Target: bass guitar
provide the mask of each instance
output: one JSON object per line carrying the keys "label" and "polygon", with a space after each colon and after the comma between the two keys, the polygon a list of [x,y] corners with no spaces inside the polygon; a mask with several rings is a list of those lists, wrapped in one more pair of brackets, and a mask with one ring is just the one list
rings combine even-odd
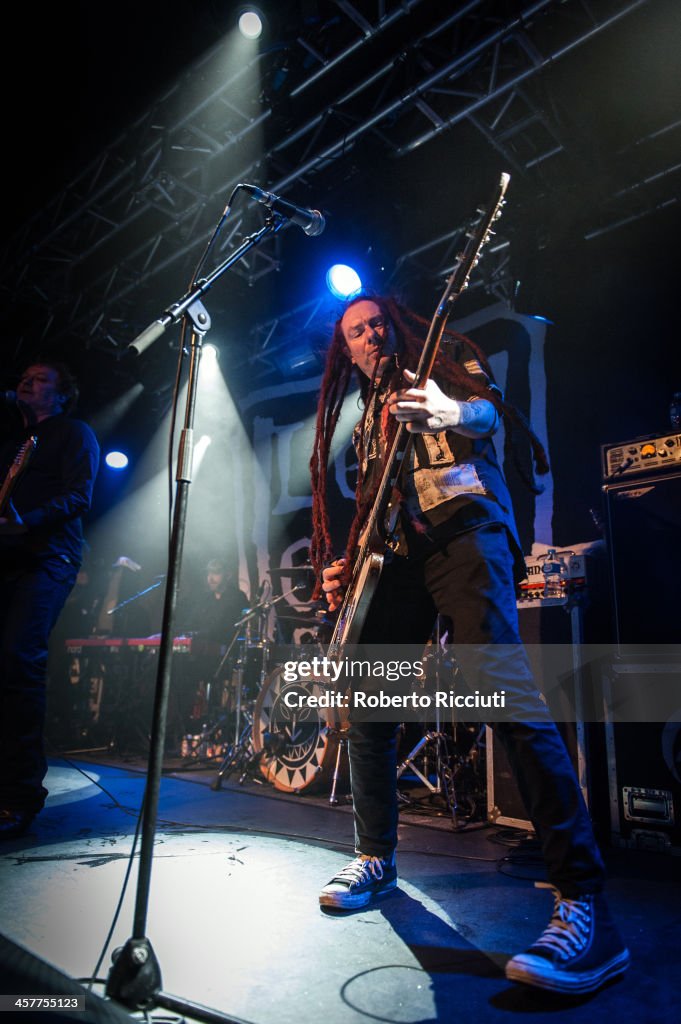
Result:
{"label": "bass guitar", "polygon": [[12,494],[37,444],[37,437],[33,434],[22,444],[13,461],[0,488],[0,516],[5,516],[8,509]]}
{"label": "bass guitar", "polygon": [[[402,467],[408,460],[412,439],[405,423],[400,423],[386,461],[376,497],[364,528],[350,578],[329,644],[329,657],[338,658],[344,645],[358,643],[383,567],[389,541],[397,519],[399,501],[398,484]],[[492,225],[500,217],[511,175],[503,172],[490,203],[477,211],[478,216],[466,233],[467,242],[455,265],[433,317],[411,388],[424,388],[432,371],[446,324],[454,304],[468,284],[471,272],[479,260],[482,249],[493,233]]]}

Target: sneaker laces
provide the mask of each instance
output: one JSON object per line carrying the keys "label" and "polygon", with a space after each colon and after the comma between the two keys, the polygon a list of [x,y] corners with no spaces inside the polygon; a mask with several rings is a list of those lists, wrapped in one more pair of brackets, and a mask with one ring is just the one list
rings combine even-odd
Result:
{"label": "sneaker laces", "polygon": [[556,952],[564,959],[580,952],[585,948],[590,935],[592,916],[590,902],[586,899],[565,899],[555,887],[547,883],[536,883],[537,888],[549,888],[554,894],[554,909],[550,922],[533,947],[546,947],[550,950]]}
{"label": "sneaker laces", "polygon": [[334,879],[334,882],[348,883],[349,885],[360,884],[369,880],[369,875],[372,875],[375,879],[379,881],[383,878],[384,872],[384,861],[378,857],[367,857],[360,854],[357,858],[345,866]]}

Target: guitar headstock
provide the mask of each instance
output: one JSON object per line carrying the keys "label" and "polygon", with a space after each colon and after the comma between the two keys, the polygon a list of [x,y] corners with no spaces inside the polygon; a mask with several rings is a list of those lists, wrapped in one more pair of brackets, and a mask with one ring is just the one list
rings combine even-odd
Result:
{"label": "guitar headstock", "polygon": [[455,269],[454,274],[459,274],[459,281],[454,287],[458,294],[468,286],[471,273],[480,261],[484,247],[495,233],[491,226],[501,217],[506,201],[506,194],[510,181],[510,174],[502,172],[492,200],[486,206],[477,208],[478,217],[467,233],[467,244],[459,259],[458,265]]}
{"label": "guitar headstock", "polygon": [[444,292],[440,300],[427,337],[416,372],[414,387],[422,387],[432,371],[441,337],[453,304],[467,286],[471,272],[478,262],[482,248],[493,234],[492,225],[501,215],[511,175],[502,171],[491,202],[485,206],[477,209],[477,217],[466,232],[467,241],[463,252],[458,255],[455,266],[447,280]]}
{"label": "guitar headstock", "polygon": [[37,444],[37,435],[31,435],[20,447],[7,474],[12,478],[22,471],[28,460],[35,449]]}

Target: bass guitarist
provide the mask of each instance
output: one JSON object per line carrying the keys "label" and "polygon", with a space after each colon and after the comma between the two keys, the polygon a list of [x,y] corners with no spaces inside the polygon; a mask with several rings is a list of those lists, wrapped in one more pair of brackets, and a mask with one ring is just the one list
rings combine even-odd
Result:
{"label": "bass guitarist", "polygon": [[[519,413],[504,401],[482,353],[467,339],[445,331],[430,378],[423,389],[411,388],[428,323],[390,297],[363,294],[352,299],[335,325],[322,382],[311,467],[313,499],[312,559],[331,610],[338,610],[398,422],[405,423],[414,440],[399,479],[399,518],[358,642],[374,644],[426,644],[438,613],[450,621],[455,656],[465,678],[474,673],[476,687],[504,691],[514,718],[495,725],[542,847],[555,908],[547,928],[529,950],[512,958],[505,969],[509,979],[568,993],[592,991],[627,968],[630,957],[613,924],[603,894],[604,868],[577,780],[563,742],[538,693],[519,634],[514,582],[525,575],[508,490],[490,440],[503,414],[508,432],[524,430],[532,445],[537,471],[548,471],[544,450]],[[390,722],[351,722],[349,747],[357,856],[321,890],[320,904],[338,910],[355,910],[397,886],[397,725]],[[326,477],[332,438],[346,394],[355,376],[359,383],[363,412],[353,435],[359,463],[355,513],[344,557],[334,560],[326,498]],[[468,651],[482,651],[483,663],[472,663]]]}
{"label": "bass guitarist", "polygon": [[24,370],[17,385],[13,415],[4,427],[0,445],[0,479],[9,478],[16,452],[29,437],[36,447],[0,513],[0,839],[11,839],[26,832],[37,813],[42,809],[47,793],[43,783],[47,768],[43,747],[48,641],[55,622],[74,584],[82,558],[83,539],[81,517],[89,509],[99,460],[99,445],[89,425],[67,416],[78,396],[77,384],[66,365],[39,359]]}

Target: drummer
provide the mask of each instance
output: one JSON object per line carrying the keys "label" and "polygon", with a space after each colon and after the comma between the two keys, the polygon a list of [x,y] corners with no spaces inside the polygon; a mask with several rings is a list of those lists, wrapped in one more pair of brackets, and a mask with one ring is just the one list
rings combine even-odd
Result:
{"label": "drummer", "polygon": [[239,587],[237,578],[224,561],[216,558],[209,561],[205,568],[204,582],[199,592],[186,595],[186,601],[179,617],[179,623],[182,632],[191,633],[203,639],[226,645],[230,644],[235,631],[235,625],[242,617],[248,609],[249,603],[247,596]]}
{"label": "drummer", "polygon": [[[183,663],[183,677],[176,689],[176,699],[186,733],[200,732],[210,708],[222,704],[228,695],[225,687],[234,667],[232,658],[223,660],[223,656],[236,639],[236,625],[248,610],[249,602],[246,595],[240,588],[235,574],[223,559],[213,558],[206,564],[200,588],[182,593],[178,618],[179,633],[193,636],[191,664]],[[240,647],[236,642],[233,649],[235,658]],[[216,681],[215,674],[220,669],[220,682]]]}

